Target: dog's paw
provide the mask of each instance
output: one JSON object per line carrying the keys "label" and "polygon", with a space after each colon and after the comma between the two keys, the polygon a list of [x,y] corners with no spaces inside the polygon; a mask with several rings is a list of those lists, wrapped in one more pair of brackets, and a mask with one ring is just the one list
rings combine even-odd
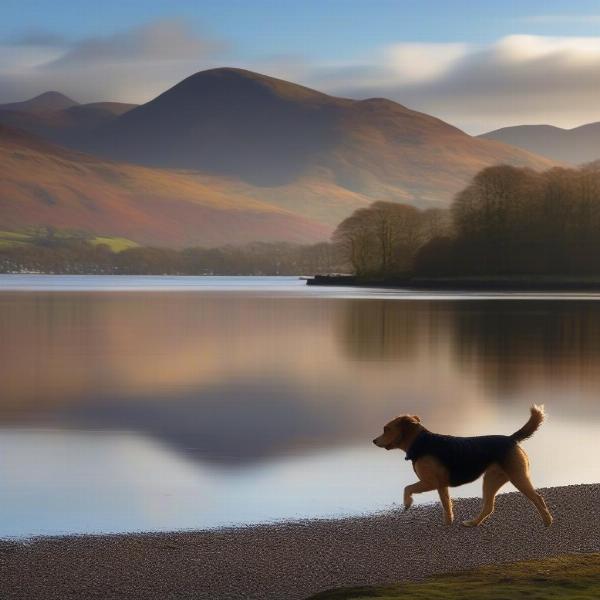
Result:
{"label": "dog's paw", "polygon": [[554,519],[553,518],[551,515],[547,515],[549,516],[544,517],[544,523],[546,527],[550,527],[552,524]]}
{"label": "dog's paw", "polygon": [[476,527],[478,524],[476,520],[467,520],[462,522],[462,525],[466,527]]}
{"label": "dog's paw", "polygon": [[410,509],[413,503],[413,498],[411,497],[405,497],[404,500],[404,509],[406,510]]}

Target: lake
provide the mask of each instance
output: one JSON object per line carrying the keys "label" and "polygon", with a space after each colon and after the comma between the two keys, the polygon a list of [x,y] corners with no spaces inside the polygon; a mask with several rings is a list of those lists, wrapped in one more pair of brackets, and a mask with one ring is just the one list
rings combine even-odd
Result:
{"label": "lake", "polygon": [[[428,429],[458,435],[512,433],[526,421],[531,403],[545,403],[550,418],[525,446],[532,460],[532,480],[537,487],[599,481],[598,436],[600,413],[600,294],[443,294],[348,288],[313,288],[296,278],[168,277],[0,275],[0,537],[49,534],[194,529],[315,517],[332,517],[386,510],[400,506],[403,487],[416,479],[402,452],[386,452],[370,443],[388,419],[402,413],[419,414]],[[454,496],[480,495],[480,481],[454,490]],[[437,499],[432,492],[415,498],[423,503]]]}

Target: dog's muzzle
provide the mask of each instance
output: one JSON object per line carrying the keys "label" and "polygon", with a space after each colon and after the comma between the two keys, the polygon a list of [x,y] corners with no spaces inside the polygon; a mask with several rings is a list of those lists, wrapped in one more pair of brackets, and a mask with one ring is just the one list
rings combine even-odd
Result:
{"label": "dog's muzzle", "polygon": [[379,438],[377,438],[373,440],[373,444],[377,446],[378,447],[383,448],[387,450],[391,450],[393,448],[393,444],[381,445],[378,441]]}

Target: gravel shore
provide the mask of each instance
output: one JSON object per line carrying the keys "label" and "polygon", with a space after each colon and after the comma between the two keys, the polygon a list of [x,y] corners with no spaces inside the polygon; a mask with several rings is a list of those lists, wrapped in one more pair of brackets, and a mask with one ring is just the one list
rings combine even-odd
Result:
{"label": "gravel shore", "polygon": [[204,532],[44,538],[24,543],[0,541],[0,598],[29,600],[106,598],[159,599],[192,598],[196,600],[249,599],[293,600],[306,598],[322,590],[338,587],[381,584],[419,579],[433,574],[459,570],[487,564],[545,557],[567,553],[600,551],[600,484],[541,489],[556,520],[550,530],[544,527],[536,510],[522,495],[515,493],[498,495],[496,513],[482,527],[471,529],[462,527],[459,522],[477,513],[480,499],[457,500],[455,504],[457,522],[449,527],[443,525],[440,505],[418,506],[407,512],[398,510],[386,514],[329,521],[322,520]]}

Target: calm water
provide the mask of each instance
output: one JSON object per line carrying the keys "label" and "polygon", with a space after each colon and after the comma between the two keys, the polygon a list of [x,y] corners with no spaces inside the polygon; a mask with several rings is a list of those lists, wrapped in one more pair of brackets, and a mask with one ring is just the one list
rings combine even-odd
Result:
{"label": "calm water", "polygon": [[[530,403],[544,401],[551,417],[526,447],[532,459],[533,482],[539,486],[600,481],[598,434],[600,411],[600,295],[441,295],[368,290],[308,288],[294,278],[76,277],[20,275],[0,277],[0,536],[193,528],[320,516],[337,516],[397,507],[403,486],[415,479],[401,452],[385,452],[370,443],[386,420],[402,412],[418,413],[430,429],[453,434],[512,433],[526,420]],[[454,490],[456,495],[479,495],[479,483]],[[433,501],[433,493],[420,496],[420,501]]]}

